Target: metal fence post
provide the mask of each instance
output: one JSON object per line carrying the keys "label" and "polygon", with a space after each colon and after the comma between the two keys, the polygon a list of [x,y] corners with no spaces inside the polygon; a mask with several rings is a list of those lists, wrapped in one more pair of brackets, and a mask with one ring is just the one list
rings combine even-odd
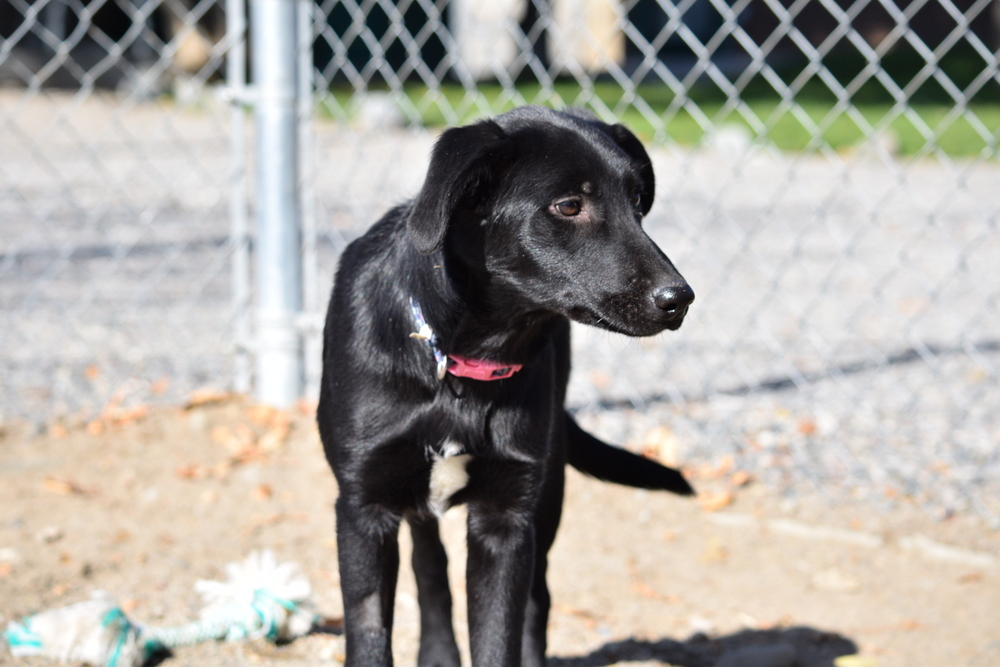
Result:
{"label": "metal fence post", "polygon": [[231,158],[229,211],[230,223],[230,241],[232,249],[231,270],[233,313],[234,362],[233,387],[238,393],[248,393],[252,385],[252,361],[250,351],[252,336],[250,245],[247,192],[247,167],[245,119],[247,99],[246,72],[247,58],[246,21],[246,6],[244,0],[226,0],[227,37],[226,74],[231,103],[230,118],[230,150]]}
{"label": "metal fence post", "polygon": [[256,367],[256,397],[259,401],[281,407],[290,406],[299,398],[302,384],[301,338],[296,324],[301,305],[300,236],[298,195],[297,116],[297,3],[293,0],[251,0],[251,68],[255,89],[255,116],[257,156],[257,225],[254,251],[257,304]]}
{"label": "metal fence post", "polygon": [[312,151],[314,93],[313,88],[313,45],[315,34],[313,13],[318,6],[315,0],[297,0],[299,21],[299,110],[301,217],[303,240],[302,244],[303,316],[299,319],[300,329],[303,335],[303,396],[313,401],[318,398],[322,367],[322,338],[323,318],[321,314],[321,301],[318,276],[319,272],[317,243],[318,239],[314,155]]}

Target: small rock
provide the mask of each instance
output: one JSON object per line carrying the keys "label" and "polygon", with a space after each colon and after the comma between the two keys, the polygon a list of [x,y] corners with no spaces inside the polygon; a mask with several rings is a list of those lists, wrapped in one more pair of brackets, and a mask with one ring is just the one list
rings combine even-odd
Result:
{"label": "small rock", "polygon": [[39,542],[48,544],[53,543],[63,538],[64,534],[63,530],[56,526],[48,526],[38,533],[37,538]]}
{"label": "small rock", "polygon": [[796,661],[796,651],[791,645],[783,643],[769,645],[753,646],[732,650],[724,653],[713,667],[792,667]]}
{"label": "small rock", "polygon": [[711,635],[715,633],[716,629],[715,624],[710,620],[698,615],[693,615],[689,621],[689,631],[694,635]]}
{"label": "small rock", "polygon": [[839,592],[853,592],[859,590],[861,586],[860,582],[848,575],[834,568],[830,568],[816,573],[812,579],[813,585],[818,589],[826,591]]}
{"label": "small rock", "polygon": [[194,411],[189,414],[187,422],[191,431],[198,433],[207,431],[209,426],[209,419],[207,414],[202,411]]}

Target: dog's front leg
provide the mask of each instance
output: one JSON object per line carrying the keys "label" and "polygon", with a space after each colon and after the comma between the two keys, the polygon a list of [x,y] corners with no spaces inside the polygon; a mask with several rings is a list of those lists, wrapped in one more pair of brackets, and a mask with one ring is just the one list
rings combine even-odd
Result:
{"label": "dog's front leg", "polygon": [[469,503],[467,579],[471,653],[473,667],[516,667],[521,664],[522,639],[527,601],[532,582],[535,547],[535,532],[528,513],[519,509],[490,507],[483,503]]}
{"label": "dog's front leg", "polygon": [[549,466],[533,519],[535,530],[535,550],[534,573],[530,596],[527,604],[522,649],[522,667],[544,667],[545,663],[547,622],[550,608],[550,597],[546,582],[547,554],[553,543],[560,520],[563,500],[565,467],[560,460],[558,465]]}
{"label": "dog's front leg", "polygon": [[336,504],[338,552],[345,621],[346,649],[346,664],[350,667],[388,667],[392,665],[391,638],[394,596],[399,564],[398,541],[399,517],[385,509],[369,505],[359,507],[341,494]]}
{"label": "dog's front leg", "polygon": [[461,661],[454,634],[452,619],[452,601],[447,572],[448,558],[440,539],[437,519],[409,517],[408,522],[410,526],[413,545],[412,563],[417,585],[420,614],[420,638],[418,660],[418,667],[460,667]]}

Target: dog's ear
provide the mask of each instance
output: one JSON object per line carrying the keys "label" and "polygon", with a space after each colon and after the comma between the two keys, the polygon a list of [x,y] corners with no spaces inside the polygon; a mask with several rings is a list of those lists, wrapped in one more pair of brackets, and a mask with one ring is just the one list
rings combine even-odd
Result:
{"label": "dog's ear", "polygon": [[634,134],[624,126],[620,124],[608,126],[608,132],[613,139],[633,160],[638,165],[641,182],[640,187],[640,208],[643,215],[647,214],[651,207],[655,193],[655,178],[652,163],[642,144]]}
{"label": "dog's ear", "polygon": [[499,173],[503,159],[505,133],[494,121],[484,121],[472,125],[446,130],[434,145],[425,181],[411,209],[407,222],[408,231],[417,250],[424,255],[442,245],[449,221],[460,204],[475,206]]}

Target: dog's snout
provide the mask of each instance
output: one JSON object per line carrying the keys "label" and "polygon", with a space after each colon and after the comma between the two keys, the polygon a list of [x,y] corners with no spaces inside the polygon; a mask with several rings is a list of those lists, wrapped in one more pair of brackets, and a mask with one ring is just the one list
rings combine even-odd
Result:
{"label": "dog's snout", "polygon": [[657,308],[663,311],[665,314],[672,315],[682,314],[694,300],[695,296],[693,291],[690,286],[685,283],[678,285],[668,285],[660,288],[653,293],[653,300]]}

